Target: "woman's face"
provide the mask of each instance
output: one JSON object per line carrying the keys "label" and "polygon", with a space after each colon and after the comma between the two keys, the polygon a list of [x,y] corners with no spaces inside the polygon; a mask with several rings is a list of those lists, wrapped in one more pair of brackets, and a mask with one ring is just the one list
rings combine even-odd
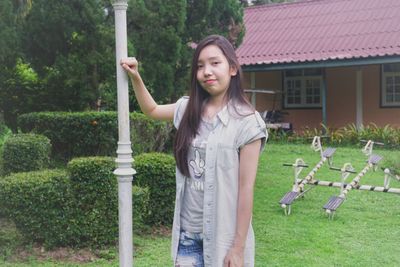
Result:
{"label": "woman's face", "polygon": [[213,97],[224,97],[229,87],[231,76],[235,76],[237,72],[234,68],[230,67],[229,63],[222,51],[218,46],[214,45],[208,45],[202,49],[199,55],[198,61],[197,72],[197,79],[201,86],[205,90]]}

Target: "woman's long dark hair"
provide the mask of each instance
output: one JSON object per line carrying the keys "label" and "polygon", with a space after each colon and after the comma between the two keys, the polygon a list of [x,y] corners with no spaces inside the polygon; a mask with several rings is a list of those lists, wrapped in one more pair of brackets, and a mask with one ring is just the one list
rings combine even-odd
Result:
{"label": "woman's long dark hair", "polygon": [[215,45],[221,49],[231,68],[237,70],[237,74],[231,77],[231,79],[227,93],[227,101],[233,100],[234,106],[237,104],[243,104],[247,106],[252,107],[245,94],[242,85],[242,71],[233,47],[229,41],[225,37],[217,35],[210,35],[201,41],[197,46],[192,59],[191,80],[191,84],[189,101],[177,131],[174,144],[174,154],[177,166],[180,172],[184,175],[188,177],[190,176],[188,164],[188,155],[189,147],[194,137],[198,134],[198,130],[202,115],[204,101],[210,96],[208,92],[202,88],[197,79],[198,63],[200,52],[206,47],[210,45]]}

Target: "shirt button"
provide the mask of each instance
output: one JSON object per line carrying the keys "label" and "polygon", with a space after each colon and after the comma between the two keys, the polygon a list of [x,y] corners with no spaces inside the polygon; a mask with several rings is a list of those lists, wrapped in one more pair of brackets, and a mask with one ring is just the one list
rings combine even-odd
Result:
{"label": "shirt button", "polygon": [[209,189],[212,189],[213,187],[213,185],[209,185]]}

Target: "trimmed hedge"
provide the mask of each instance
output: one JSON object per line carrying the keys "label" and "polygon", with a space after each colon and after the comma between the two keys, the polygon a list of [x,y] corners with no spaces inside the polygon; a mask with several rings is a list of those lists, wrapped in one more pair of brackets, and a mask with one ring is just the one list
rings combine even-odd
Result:
{"label": "trimmed hedge", "polygon": [[[118,209],[117,178],[113,175],[114,163],[113,158],[99,157],[73,159],[68,165],[67,171],[63,170],[42,171],[13,174],[0,180],[0,208],[2,215],[12,219],[23,236],[26,240],[42,242],[48,247],[61,246],[91,246],[96,247],[116,243],[118,236]],[[147,213],[147,204],[149,200],[148,189],[134,186],[132,191],[133,197],[133,222],[134,230],[144,229],[142,215]]]}
{"label": "trimmed hedge", "polygon": [[135,184],[141,187],[145,187],[149,188],[149,199],[148,212],[144,218],[145,223],[152,225],[172,225],[176,190],[175,175],[175,161],[173,156],[161,153],[145,153],[135,157],[134,167],[137,172],[135,176]]}
{"label": "trimmed hedge", "polygon": [[112,172],[116,163],[110,158],[104,157],[91,157],[89,158],[79,158],[71,160],[66,167],[71,180],[71,190],[75,200],[75,204],[77,209],[77,213],[75,219],[80,222],[76,235],[80,237],[80,244],[92,243],[107,244],[118,238],[118,198],[116,197],[117,191],[117,182],[115,177]]}
{"label": "trimmed hedge", "polygon": [[[117,148],[118,134],[118,121],[116,112],[39,112],[37,113],[30,113],[19,116],[18,121],[19,127],[23,133],[31,132],[45,135],[51,140],[53,147],[53,154],[58,158],[68,160],[74,157],[91,156],[109,156],[114,155]],[[147,118],[144,114],[135,112],[130,114],[132,149],[135,155],[146,152],[154,151],[161,152],[171,149],[171,131],[174,129],[171,123],[157,121]]]}
{"label": "trimmed hedge", "polygon": [[70,229],[73,224],[73,219],[71,218],[73,205],[69,184],[69,179],[66,172],[62,170],[41,171],[13,174],[0,179],[0,209],[4,215],[14,221],[18,230],[26,240],[32,240],[45,243],[50,246],[57,245],[67,245],[71,243]]}
{"label": "trimmed hedge", "polygon": [[4,175],[14,172],[14,173],[19,172],[33,171],[47,168],[49,166],[51,147],[50,140],[46,136],[35,134],[16,134],[9,137],[4,143],[1,154],[1,162]]}

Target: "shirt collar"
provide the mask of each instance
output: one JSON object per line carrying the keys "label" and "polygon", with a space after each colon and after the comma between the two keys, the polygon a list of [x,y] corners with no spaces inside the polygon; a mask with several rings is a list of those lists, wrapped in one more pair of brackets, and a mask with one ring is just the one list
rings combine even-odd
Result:
{"label": "shirt collar", "polygon": [[228,126],[227,125],[229,121],[229,112],[228,105],[231,103],[228,103],[222,110],[218,112],[217,116],[224,125],[224,126]]}

